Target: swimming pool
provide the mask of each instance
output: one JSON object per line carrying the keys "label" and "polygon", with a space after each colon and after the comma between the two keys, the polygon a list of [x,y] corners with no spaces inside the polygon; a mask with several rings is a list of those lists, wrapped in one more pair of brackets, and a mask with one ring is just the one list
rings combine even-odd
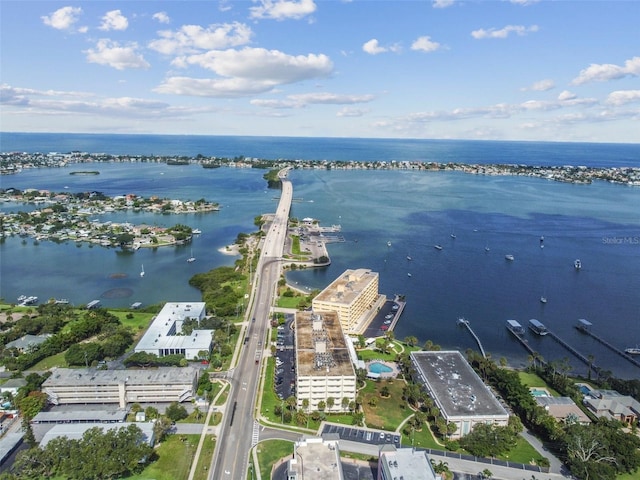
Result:
{"label": "swimming pool", "polygon": [[371,372],[380,374],[381,373],[389,373],[394,372],[392,368],[379,362],[373,362],[369,364],[368,369]]}
{"label": "swimming pool", "polygon": [[546,397],[550,396],[549,392],[547,390],[543,389],[538,389],[532,388],[534,389],[530,389],[530,393],[535,397]]}

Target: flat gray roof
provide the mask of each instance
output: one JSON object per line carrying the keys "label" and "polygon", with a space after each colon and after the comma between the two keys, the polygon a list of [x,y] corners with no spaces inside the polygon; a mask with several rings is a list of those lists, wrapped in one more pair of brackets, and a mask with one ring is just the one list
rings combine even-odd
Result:
{"label": "flat gray roof", "polygon": [[154,436],[153,430],[154,424],[150,422],[143,422],[135,423],[128,422],[124,423],[110,423],[106,424],[100,423],[83,423],[61,424],[56,425],[49,430],[44,436],[40,443],[40,447],[44,448],[50,440],[60,437],[66,437],[71,440],[75,439],[77,440],[81,439],[84,433],[91,428],[98,427],[104,431],[114,429],[125,428],[133,424],[140,428],[144,436],[145,441],[152,445]]}
{"label": "flat gray roof", "polygon": [[192,367],[159,367],[154,369],[117,370],[77,369],[57,368],[53,373],[43,384],[43,388],[70,385],[117,385],[123,382],[140,385],[192,384],[194,377],[198,371]]}
{"label": "flat gray roof", "polygon": [[454,417],[483,416],[493,417],[498,416],[509,416],[506,411],[487,387],[473,370],[461,353],[457,351],[422,351],[411,353],[411,357],[420,377],[420,381],[437,397],[437,401],[446,417],[450,418]]}
{"label": "flat gray roof", "polygon": [[96,423],[125,422],[127,414],[126,410],[93,410],[79,409],[70,411],[55,411],[39,412],[32,420],[33,423],[85,423],[89,422]]}

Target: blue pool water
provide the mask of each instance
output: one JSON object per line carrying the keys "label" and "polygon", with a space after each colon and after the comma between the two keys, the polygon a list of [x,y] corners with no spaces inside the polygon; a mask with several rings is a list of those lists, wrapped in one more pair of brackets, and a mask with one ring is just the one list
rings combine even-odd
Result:
{"label": "blue pool water", "polygon": [[371,372],[380,374],[381,373],[390,373],[394,370],[393,369],[381,363],[377,362],[372,362],[368,367],[369,371]]}

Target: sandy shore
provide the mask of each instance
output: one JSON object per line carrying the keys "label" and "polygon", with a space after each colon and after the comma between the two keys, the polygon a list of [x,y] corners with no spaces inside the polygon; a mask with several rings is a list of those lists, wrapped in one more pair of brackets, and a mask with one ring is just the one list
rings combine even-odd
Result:
{"label": "sandy shore", "polygon": [[239,248],[240,247],[236,244],[231,244],[233,245],[228,245],[224,247],[219,248],[218,251],[223,254],[227,255],[238,256],[240,255]]}

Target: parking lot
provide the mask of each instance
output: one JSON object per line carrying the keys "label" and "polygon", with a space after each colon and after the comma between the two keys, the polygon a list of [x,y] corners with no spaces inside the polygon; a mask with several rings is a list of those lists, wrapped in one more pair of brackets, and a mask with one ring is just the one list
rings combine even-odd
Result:
{"label": "parking lot", "polygon": [[346,440],[374,445],[392,444],[399,448],[401,445],[401,436],[394,432],[386,432],[378,430],[371,430],[363,428],[358,428],[335,425],[329,424],[325,424],[321,434],[332,433],[336,433],[339,435],[341,440]]}
{"label": "parking lot", "polygon": [[365,338],[372,338],[381,336],[395,324],[397,315],[399,315],[399,306],[394,300],[387,300],[371,322],[363,334]]}
{"label": "parking lot", "polygon": [[274,388],[278,397],[282,400],[286,400],[290,396],[295,395],[295,364],[294,341],[293,332],[290,327],[295,316],[288,314],[285,325],[277,327],[277,336],[276,345],[277,349],[275,357],[274,384]]}

